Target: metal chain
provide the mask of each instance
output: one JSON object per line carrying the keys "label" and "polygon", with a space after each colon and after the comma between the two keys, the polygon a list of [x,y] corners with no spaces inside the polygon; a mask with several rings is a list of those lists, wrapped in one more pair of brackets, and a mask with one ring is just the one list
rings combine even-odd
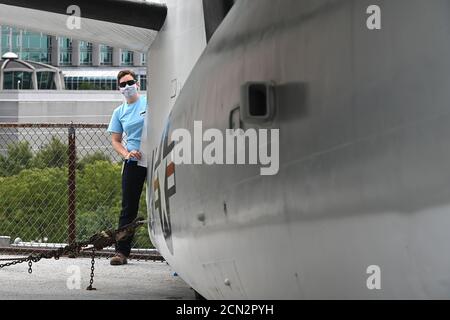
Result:
{"label": "metal chain", "polygon": [[1,259],[1,261],[11,261],[13,262],[2,264],[0,265],[0,269],[3,269],[1,268],[12,266],[23,263],[27,261],[27,258],[24,258],[20,259]]}
{"label": "metal chain", "polygon": [[93,249],[92,252],[91,270],[90,279],[90,284],[87,289],[89,291],[94,291],[98,289],[94,288],[93,287],[94,278],[95,264],[95,249]]}
{"label": "metal chain", "polygon": [[32,274],[33,270],[32,271],[32,266],[33,262],[30,260],[28,263],[29,268],[28,271],[29,274]]}
{"label": "metal chain", "polygon": [[33,263],[37,263],[43,259],[52,259],[59,260],[60,257],[69,255],[78,256],[81,251],[92,250],[91,271],[90,285],[87,290],[97,290],[92,287],[94,281],[95,261],[95,254],[96,250],[100,251],[134,234],[137,229],[148,222],[140,217],[132,223],[126,226],[113,231],[104,231],[94,235],[88,241],[82,242],[76,242],[68,246],[44,253],[41,253],[37,255],[31,255],[25,258],[9,259],[0,259],[0,261],[12,261],[0,265],[0,269],[24,263],[28,263],[28,273],[32,275],[33,269]]}

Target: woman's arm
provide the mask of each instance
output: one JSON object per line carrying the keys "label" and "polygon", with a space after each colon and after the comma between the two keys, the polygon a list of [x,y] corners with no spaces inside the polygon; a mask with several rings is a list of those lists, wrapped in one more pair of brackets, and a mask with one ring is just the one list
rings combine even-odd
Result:
{"label": "woman's arm", "polygon": [[122,141],[122,134],[113,133],[112,136],[112,145],[115,151],[121,155],[124,159],[128,160],[132,158],[136,159],[141,160],[142,156],[140,152],[135,150],[130,152],[123,146]]}

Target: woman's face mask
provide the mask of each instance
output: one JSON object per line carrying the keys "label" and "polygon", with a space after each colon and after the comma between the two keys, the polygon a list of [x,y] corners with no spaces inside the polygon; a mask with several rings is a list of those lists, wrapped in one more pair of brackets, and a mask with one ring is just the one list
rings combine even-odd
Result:
{"label": "woman's face mask", "polygon": [[134,98],[138,93],[138,88],[137,84],[135,84],[131,86],[128,85],[124,88],[120,88],[120,91],[124,96],[127,100]]}

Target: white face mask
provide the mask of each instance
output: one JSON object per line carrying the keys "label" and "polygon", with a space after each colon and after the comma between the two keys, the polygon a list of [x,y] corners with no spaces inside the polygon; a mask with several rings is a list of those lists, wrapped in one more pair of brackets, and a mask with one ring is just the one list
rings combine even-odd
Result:
{"label": "white face mask", "polygon": [[128,86],[128,85],[124,88],[120,88],[120,91],[124,96],[127,100],[134,98],[138,93],[138,88],[137,84],[136,84],[132,86]]}

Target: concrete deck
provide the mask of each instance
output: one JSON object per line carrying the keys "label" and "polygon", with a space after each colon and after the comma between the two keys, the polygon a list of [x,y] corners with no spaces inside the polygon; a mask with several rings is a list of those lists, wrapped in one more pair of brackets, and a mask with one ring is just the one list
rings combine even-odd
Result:
{"label": "concrete deck", "polygon": [[[181,278],[173,276],[174,272],[165,262],[146,262],[130,261],[128,265],[119,267],[110,267],[108,259],[96,259],[96,266],[94,284],[98,291],[87,291],[85,287],[89,286],[91,262],[89,258],[73,259],[64,258],[58,261],[52,260],[45,260],[33,265],[33,274],[28,274],[28,264],[23,264],[0,269],[0,300],[33,300],[37,299],[44,300],[191,300],[195,298],[194,293]],[[76,286],[76,276],[78,269],[81,280],[81,289],[68,289],[68,283]],[[0,260],[9,256],[0,255]]]}

